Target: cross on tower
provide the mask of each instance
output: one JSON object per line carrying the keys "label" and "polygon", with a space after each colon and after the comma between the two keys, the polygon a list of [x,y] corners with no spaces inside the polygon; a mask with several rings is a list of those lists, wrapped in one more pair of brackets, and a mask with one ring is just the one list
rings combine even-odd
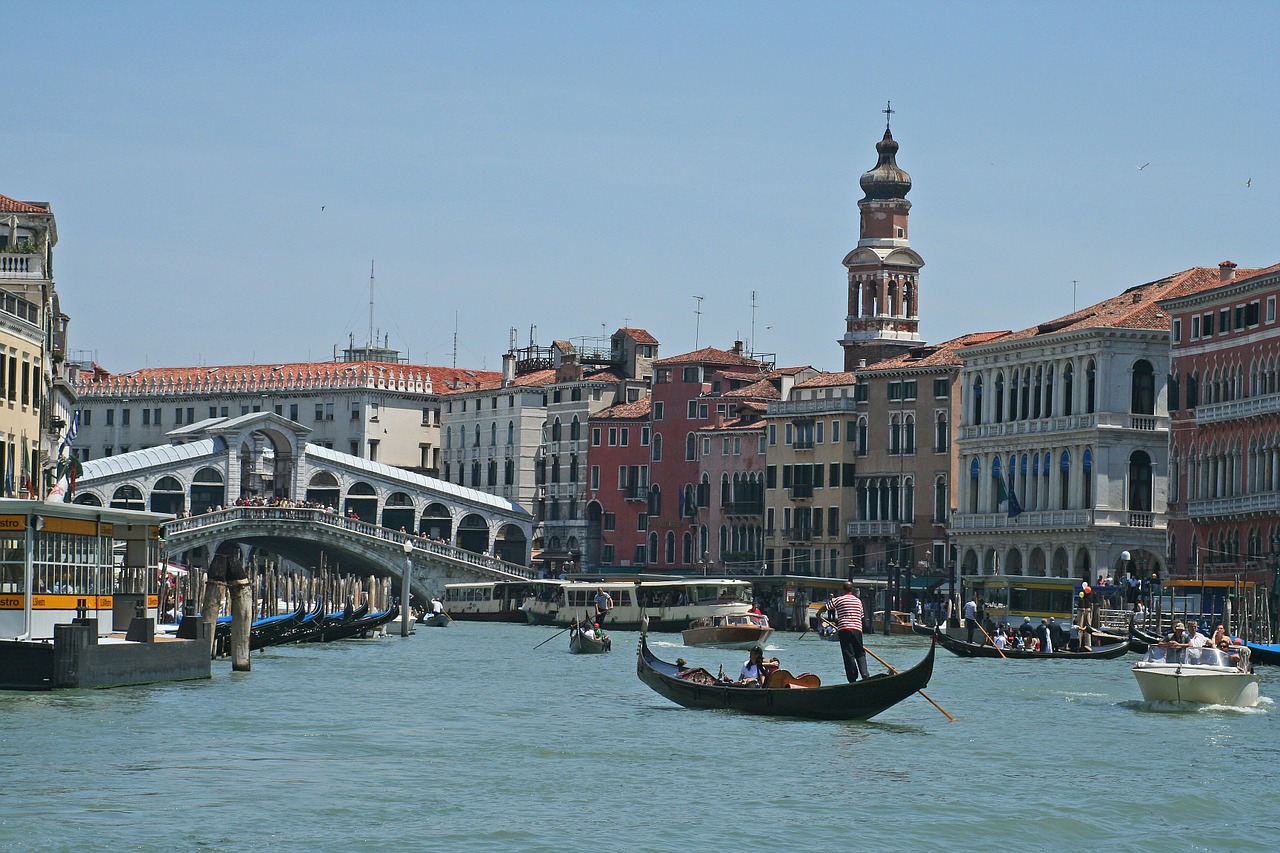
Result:
{"label": "cross on tower", "polygon": [[886,116],[886,128],[888,129],[890,122],[892,114],[897,112],[891,109],[891,101],[886,101],[886,109],[882,111]]}

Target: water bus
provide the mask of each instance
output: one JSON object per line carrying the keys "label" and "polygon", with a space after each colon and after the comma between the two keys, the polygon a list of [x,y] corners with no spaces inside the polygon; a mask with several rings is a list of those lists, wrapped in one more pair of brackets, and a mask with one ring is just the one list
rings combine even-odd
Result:
{"label": "water bus", "polygon": [[595,613],[595,596],[602,587],[613,600],[613,608],[608,614],[605,627],[620,630],[639,630],[642,616],[647,614],[651,631],[676,632],[684,630],[695,619],[720,615],[746,615],[752,607],[752,584],[746,580],[703,578],[673,580],[637,580],[563,581],[555,600],[535,600],[527,612],[530,622],[537,624],[570,625]]}
{"label": "water bus", "polygon": [[446,584],[443,602],[445,609],[454,619],[461,621],[479,621],[525,623],[529,620],[526,614],[535,602],[553,602],[559,599],[561,587],[566,584],[563,580],[526,580]]}

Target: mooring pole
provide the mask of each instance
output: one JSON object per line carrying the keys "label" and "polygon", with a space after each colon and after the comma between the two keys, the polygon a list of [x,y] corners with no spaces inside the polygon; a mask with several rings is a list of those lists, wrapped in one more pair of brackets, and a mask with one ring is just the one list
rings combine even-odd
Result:
{"label": "mooring pole", "polygon": [[405,556],[405,565],[402,571],[401,596],[401,636],[406,637],[410,635],[410,594],[412,567],[412,555],[414,547],[412,541],[407,537],[402,546]]}

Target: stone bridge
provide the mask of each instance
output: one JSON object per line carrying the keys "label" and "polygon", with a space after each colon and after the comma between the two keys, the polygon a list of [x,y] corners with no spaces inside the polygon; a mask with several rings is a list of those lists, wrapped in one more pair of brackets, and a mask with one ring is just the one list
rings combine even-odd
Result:
{"label": "stone bridge", "polygon": [[517,580],[536,576],[530,568],[473,552],[447,543],[396,531],[320,509],[269,507],[234,507],[168,522],[162,527],[168,559],[190,565],[207,566],[214,555],[230,544],[260,548],[290,560],[304,567],[319,567],[321,553],[325,553],[329,566],[344,573],[394,578],[397,591],[407,562],[411,564],[411,590],[421,601],[443,592],[445,582],[488,580]]}

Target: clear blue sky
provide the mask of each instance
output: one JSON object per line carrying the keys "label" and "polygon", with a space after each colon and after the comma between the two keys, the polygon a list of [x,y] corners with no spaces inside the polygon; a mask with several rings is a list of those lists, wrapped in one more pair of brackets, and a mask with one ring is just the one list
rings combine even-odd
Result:
{"label": "clear blue sky", "polygon": [[377,263],[376,327],[417,363],[450,364],[456,315],[459,366],[497,368],[512,326],[523,344],[535,323],[542,343],[633,325],[650,329],[669,356],[704,345],[728,346],[752,331],[751,292],[756,291],[755,349],[778,353],[780,363],[840,369],[846,292],[842,258],[856,243],[858,176],[872,166],[890,98],[901,166],[913,176],[911,242],[927,261],[921,277],[921,333],[931,342],[982,329],[1025,327],[1073,310],[1073,279],[1080,306],[1191,265],[1280,263],[1279,66],[1274,57],[1280,5],[1272,3],[256,3],[62,3],[25,5],[4,40],[5,108],[0,194],[51,203],[60,227],[55,279],[71,324],[71,349],[92,350],[107,369],[325,359],[348,337],[367,338],[369,262]]}

